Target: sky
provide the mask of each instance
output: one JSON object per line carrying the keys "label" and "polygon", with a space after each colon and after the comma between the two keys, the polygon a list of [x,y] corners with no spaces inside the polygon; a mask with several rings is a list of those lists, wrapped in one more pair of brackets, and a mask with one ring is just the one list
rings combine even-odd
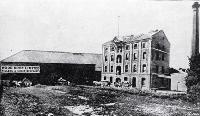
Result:
{"label": "sky", "polygon": [[4,59],[22,50],[33,50],[58,51],[84,53],[102,53],[102,44],[112,39],[117,35],[118,29],[118,16],[120,16],[119,21],[119,32],[120,36],[135,35],[142,33],[146,33],[152,30],[163,30],[171,44],[170,63],[170,67],[179,68],[179,67],[186,68],[188,67],[188,58],[190,55],[191,47],[193,14],[192,5],[194,1],[157,1],[135,0],[0,0],[0,60]]}

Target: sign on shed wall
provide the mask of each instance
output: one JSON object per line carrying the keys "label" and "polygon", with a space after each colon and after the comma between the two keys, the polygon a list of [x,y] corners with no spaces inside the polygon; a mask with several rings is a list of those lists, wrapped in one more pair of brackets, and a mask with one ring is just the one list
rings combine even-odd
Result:
{"label": "sign on shed wall", "polygon": [[40,73],[40,66],[1,66],[1,73]]}

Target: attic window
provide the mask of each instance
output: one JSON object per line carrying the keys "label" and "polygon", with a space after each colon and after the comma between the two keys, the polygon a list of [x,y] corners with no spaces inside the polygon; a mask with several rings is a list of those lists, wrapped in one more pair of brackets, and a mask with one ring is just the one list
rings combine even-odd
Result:
{"label": "attic window", "polygon": [[130,49],[130,45],[126,45],[126,48],[124,49],[129,50]]}
{"label": "attic window", "polygon": [[106,53],[108,50],[108,48],[106,47],[104,49]]}
{"label": "attic window", "polygon": [[146,42],[143,42],[142,44],[142,48],[146,48]]}
{"label": "attic window", "polygon": [[134,49],[137,49],[138,44],[136,42],[134,45]]}
{"label": "attic window", "polygon": [[114,46],[111,46],[110,51],[114,51],[115,50]]}
{"label": "attic window", "polygon": [[122,46],[118,46],[117,48],[117,52],[122,52]]}

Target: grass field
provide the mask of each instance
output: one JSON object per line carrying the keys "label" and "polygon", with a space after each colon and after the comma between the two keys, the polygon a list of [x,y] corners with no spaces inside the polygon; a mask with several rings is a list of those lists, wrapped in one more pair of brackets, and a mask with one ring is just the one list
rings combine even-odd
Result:
{"label": "grass field", "polygon": [[200,103],[196,102],[194,103],[178,98],[182,96],[181,95],[174,97],[169,96],[171,95],[161,95],[142,93],[138,93],[134,91],[125,91],[107,88],[84,87],[82,86],[77,87],[61,86],[48,86],[40,85],[24,88],[5,88],[0,108],[2,110],[0,115],[11,116],[36,116],[40,114],[46,114],[51,113],[57,116],[74,116],[79,115],[94,116],[98,115],[129,116],[191,116],[200,116]]}

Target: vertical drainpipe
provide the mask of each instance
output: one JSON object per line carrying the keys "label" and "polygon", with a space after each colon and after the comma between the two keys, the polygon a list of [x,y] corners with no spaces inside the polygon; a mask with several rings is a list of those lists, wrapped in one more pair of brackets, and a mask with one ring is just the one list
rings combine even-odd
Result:
{"label": "vertical drainpipe", "polygon": [[[104,71],[103,72],[104,68],[104,45],[102,45],[102,60],[101,58],[102,62],[101,66],[102,64],[101,75],[101,82],[102,80],[103,75],[102,75]],[[108,49],[109,49],[109,48],[108,47]]]}
{"label": "vertical drainpipe", "polygon": [[151,55],[152,45],[151,47],[152,40],[152,36],[150,40],[149,38],[149,76],[150,74],[149,78],[150,77],[149,90],[151,89],[152,84],[152,80],[151,67],[151,61],[152,53]]}
{"label": "vertical drainpipe", "polygon": [[[142,82],[141,78],[141,74],[142,76],[141,71],[141,65],[142,67],[141,62],[141,57],[142,47],[141,49],[142,45],[142,42],[140,40],[138,43],[138,61],[139,67],[138,65],[139,76],[138,74],[139,77],[138,82],[140,89],[142,89],[141,80]],[[139,82],[139,80],[140,80],[140,81]]]}

